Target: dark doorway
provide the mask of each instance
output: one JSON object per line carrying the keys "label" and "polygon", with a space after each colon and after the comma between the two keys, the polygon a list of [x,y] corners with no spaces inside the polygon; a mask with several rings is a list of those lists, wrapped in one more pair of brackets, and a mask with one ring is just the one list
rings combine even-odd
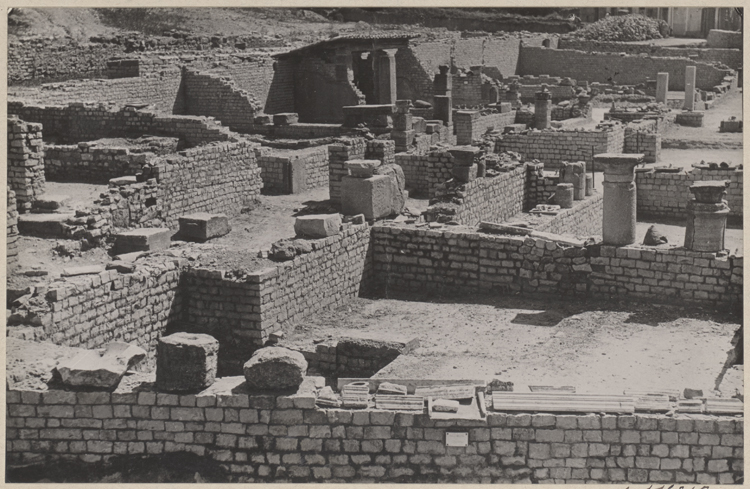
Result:
{"label": "dark doorway", "polygon": [[352,55],[353,58],[352,63],[354,80],[354,84],[365,96],[367,104],[376,104],[375,81],[375,74],[373,68],[372,56],[370,52],[365,51],[363,52],[353,52]]}

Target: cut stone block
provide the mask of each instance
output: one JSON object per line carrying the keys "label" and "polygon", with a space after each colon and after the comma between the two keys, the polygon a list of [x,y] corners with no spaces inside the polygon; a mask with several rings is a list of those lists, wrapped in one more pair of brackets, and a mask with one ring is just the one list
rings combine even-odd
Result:
{"label": "cut stone block", "polygon": [[482,152],[480,148],[471,146],[460,146],[449,149],[448,152],[454,157],[454,166],[470,166],[474,164],[476,159],[478,159]]}
{"label": "cut stone block", "polygon": [[287,125],[294,124],[298,122],[298,113],[278,113],[273,115],[273,125]]}
{"label": "cut stone block", "polygon": [[432,402],[432,410],[435,412],[458,412],[460,404],[459,402],[454,400],[439,399]]}
{"label": "cut stone block", "polygon": [[115,238],[115,254],[129,253],[139,251],[153,251],[166,249],[170,246],[172,231],[167,228],[142,228],[119,233]]}
{"label": "cut stone block", "polygon": [[113,178],[109,180],[109,186],[124,186],[137,183],[137,177],[133,175],[134,176],[126,176]]}
{"label": "cut stone block", "polygon": [[414,117],[413,120],[412,124],[412,128],[415,132],[420,133],[425,133],[427,130],[427,123],[425,119],[421,117]]}
{"label": "cut stone block", "polygon": [[65,214],[23,214],[18,217],[18,226],[19,234],[29,236],[44,237],[48,238],[57,237],[61,238],[65,236],[63,225],[64,222],[75,217],[74,213],[67,213]]}
{"label": "cut stone block", "polygon": [[218,341],[210,335],[180,332],[160,338],[157,345],[156,387],[160,390],[170,392],[196,392],[204,389],[214,383],[216,376],[219,345]]}
{"label": "cut stone block", "polygon": [[304,237],[314,239],[319,239],[338,234],[341,226],[341,219],[339,214],[319,214],[317,215],[307,215],[297,217],[294,226],[295,232],[298,237]]}
{"label": "cut stone block", "polygon": [[378,394],[395,395],[407,395],[408,390],[406,386],[398,384],[388,382],[384,382],[379,384],[377,392]]}
{"label": "cut stone block", "polygon": [[395,142],[396,146],[402,147],[405,146],[410,146],[413,144],[416,133],[413,129],[403,131],[399,130],[395,130],[391,131],[391,137]]}
{"label": "cut stone block", "polygon": [[341,186],[341,198],[342,212],[346,215],[363,214],[367,220],[376,219],[388,216],[401,211],[393,208],[394,194],[394,188],[393,177],[389,175],[377,175],[365,179],[346,176],[342,177]]}
{"label": "cut stone block", "polygon": [[231,231],[231,226],[226,215],[220,214],[212,214],[201,212],[178,217],[180,233],[182,237],[189,238],[201,241],[205,241],[209,239],[226,235]]}
{"label": "cut stone block", "polygon": [[64,385],[71,387],[78,387],[111,390],[117,386],[129,367],[133,366],[145,358],[147,352],[136,346],[122,342],[115,342],[107,345],[103,353],[93,350],[84,352],[64,361],[57,365],[56,369]]}
{"label": "cut stone block", "polygon": [[56,211],[66,205],[71,199],[70,195],[44,194],[32,202],[32,209],[47,212]]}
{"label": "cut stone block", "polygon": [[499,105],[500,113],[506,113],[511,112],[512,108],[512,103],[510,102],[501,102],[497,105]]}
{"label": "cut stone block", "polygon": [[105,271],[105,266],[101,265],[92,265],[86,266],[64,268],[60,276],[68,277],[82,275],[93,274],[97,274]]}
{"label": "cut stone block", "polygon": [[308,365],[302,353],[279,347],[267,347],[257,350],[243,366],[243,370],[247,385],[250,389],[263,390],[282,390],[296,388],[301,384],[306,373]]}
{"label": "cut stone block", "polygon": [[350,172],[352,177],[367,178],[373,176],[375,169],[381,165],[381,160],[369,160],[361,159],[359,160],[350,160],[345,163],[346,167]]}
{"label": "cut stone block", "polygon": [[452,174],[456,180],[467,183],[473,181],[477,178],[478,167],[479,166],[475,164],[470,166],[454,166],[452,169]]}
{"label": "cut stone block", "polygon": [[393,124],[393,129],[396,131],[406,131],[412,129],[413,122],[413,118],[411,114],[407,113],[397,113],[392,116]]}

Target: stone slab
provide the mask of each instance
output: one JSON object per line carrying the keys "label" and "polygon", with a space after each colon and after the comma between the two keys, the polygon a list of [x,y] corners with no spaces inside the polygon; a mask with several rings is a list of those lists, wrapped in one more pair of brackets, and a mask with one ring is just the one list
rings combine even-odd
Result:
{"label": "stone slab", "polygon": [[294,227],[297,237],[302,237],[314,239],[319,239],[338,234],[341,227],[341,219],[339,214],[317,214],[315,215],[309,215],[299,216],[296,218]]}
{"label": "stone slab", "polygon": [[157,354],[156,385],[158,389],[170,392],[196,392],[211,386],[216,379],[219,345],[218,341],[210,335],[180,332],[160,338],[157,344]]}
{"label": "stone slab", "polygon": [[18,216],[18,226],[19,234],[29,236],[33,236],[46,238],[59,237],[64,237],[64,232],[62,224],[66,221],[75,217],[74,213],[56,214],[23,214]]}
{"label": "stone slab", "polygon": [[396,197],[393,193],[395,187],[393,183],[394,176],[389,175],[376,175],[366,179],[347,176],[342,177],[341,186],[341,199],[342,213],[346,215],[363,214],[366,219],[377,219],[389,216],[397,212],[394,208],[393,202]]}
{"label": "stone slab", "polygon": [[33,209],[38,209],[46,212],[51,211],[55,211],[65,206],[71,199],[70,195],[58,194],[47,194],[45,193],[32,202]]}
{"label": "stone slab", "polygon": [[105,266],[101,265],[88,265],[90,266],[69,267],[62,270],[61,276],[68,277],[91,274],[97,274],[105,271]]}
{"label": "stone slab", "polygon": [[65,386],[77,388],[89,388],[111,390],[117,386],[129,367],[133,366],[146,357],[146,351],[137,346],[122,342],[114,342],[107,345],[103,352],[92,350],[83,352],[58,364],[56,370]]}
{"label": "stone slab", "polygon": [[109,180],[109,186],[124,186],[133,184],[137,183],[137,177],[133,175],[134,176],[126,176],[113,178]]}
{"label": "stone slab", "polygon": [[226,215],[220,214],[212,214],[201,212],[178,217],[180,237],[194,239],[200,241],[204,241],[229,234],[232,228]]}
{"label": "stone slab", "polygon": [[381,164],[381,160],[355,159],[346,162],[345,165],[352,177],[367,178],[372,177],[376,168],[378,168]]}
{"label": "stone slab", "polygon": [[115,253],[120,254],[141,251],[155,251],[170,248],[172,232],[169,228],[142,228],[123,232],[115,236]]}

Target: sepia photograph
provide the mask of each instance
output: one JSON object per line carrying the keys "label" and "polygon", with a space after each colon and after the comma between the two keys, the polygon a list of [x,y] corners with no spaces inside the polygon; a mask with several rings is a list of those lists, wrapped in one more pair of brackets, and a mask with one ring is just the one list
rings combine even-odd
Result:
{"label": "sepia photograph", "polygon": [[743,236],[743,7],[739,6],[620,6],[366,7],[166,7],[7,7],[7,155],[5,483],[194,483],[603,484],[657,488],[744,485]]}

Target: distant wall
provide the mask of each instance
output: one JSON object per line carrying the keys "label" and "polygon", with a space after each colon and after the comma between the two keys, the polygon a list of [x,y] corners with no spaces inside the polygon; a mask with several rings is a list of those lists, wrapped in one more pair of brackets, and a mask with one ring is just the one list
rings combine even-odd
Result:
{"label": "distant wall", "polygon": [[[288,151],[267,151],[257,158],[262,171],[263,189],[286,194],[302,192],[309,189],[317,188],[328,185],[328,149],[326,145],[312,148]],[[300,178],[295,173],[302,174]]]}
{"label": "distant wall", "polygon": [[489,130],[501,131],[506,126],[515,123],[516,111],[483,115],[478,111],[456,111],[453,120],[458,145],[470,145],[475,140],[480,139]]}
{"label": "distant wall", "polygon": [[707,41],[708,46],[712,48],[728,48],[743,49],[743,36],[742,32],[712,29],[708,32]]}
{"label": "distant wall", "polygon": [[729,71],[716,68],[708,63],[682,58],[647,57],[627,55],[623,56],[613,53],[590,53],[573,50],[522,46],[519,53],[518,75],[533,75],[548,74],[554,76],[570,77],[579,81],[599,82],[605,83],[612,79],[618,84],[633,85],[645,83],[647,79],[655,79],[658,72],[669,72],[669,90],[685,90],[685,67],[696,66],[696,88],[710,90],[721,83]]}
{"label": "distant wall", "polygon": [[233,131],[247,132],[251,129],[256,113],[262,110],[262,106],[254,97],[244,90],[240,89],[230,78],[188,69],[184,69],[183,78],[184,114],[210,116],[215,118]]}
{"label": "distant wall", "polygon": [[18,236],[19,234],[17,224],[19,215],[17,211],[15,193],[9,186],[7,189],[7,199],[6,204],[7,217],[6,224],[7,228],[6,239],[6,261],[7,271],[10,272],[18,262]]}
{"label": "distant wall", "polygon": [[44,173],[47,180],[62,182],[80,182],[107,183],[111,178],[134,175],[141,170],[142,166],[156,157],[153,153],[132,153],[128,148],[99,148],[86,145],[81,146],[77,145],[47,145],[45,149],[44,166]]}

